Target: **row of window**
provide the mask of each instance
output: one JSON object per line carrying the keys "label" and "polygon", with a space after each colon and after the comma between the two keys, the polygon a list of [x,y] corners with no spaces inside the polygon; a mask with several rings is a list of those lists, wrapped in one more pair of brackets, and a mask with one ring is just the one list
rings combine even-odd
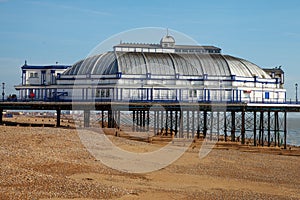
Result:
{"label": "row of window", "polygon": [[35,73],[30,73],[29,76],[31,78],[38,78],[38,73],[34,72]]}
{"label": "row of window", "polygon": [[176,49],[175,52],[180,53],[220,53],[220,50],[216,50],[200,49]]}
{"label": "row of window", "polygon": [[96,97],[109,97],[110,95],[110,89],[97,89],[96,92]]}

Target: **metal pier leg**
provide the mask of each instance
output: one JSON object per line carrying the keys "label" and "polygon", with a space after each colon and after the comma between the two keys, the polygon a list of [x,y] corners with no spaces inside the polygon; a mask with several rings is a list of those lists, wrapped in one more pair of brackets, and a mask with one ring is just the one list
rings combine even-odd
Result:
{"label": "metal pier leg", "polygon": [[190,124],[189,122],[190,116],[189,115],[190,111],[187,111],[187,121],[186,119],[187,125],[187,138],[191,137],[189,135],[190,128]]}
{"label": "metal pier leg", "polygon": [[145,132],[146,120],[146,111],[144,111],[146,110],[142,111],[143,116],[142,117],[142,123],[143,121],[142,126],[142,131]]}
{"label": "metal pier leg", "polygon": [[172,137],[173,134],[173,111],[170,111],[170,133]]}
{"label": "metal pier leg", "polygon": [[241,131],[241,144],[245,144],[245,111],[243,108],[242,113],[242,123],[241,126],[242,124]]}
{"label": "metal pier leg", "polygon": [[156,130],[155,135],[157,135],[159,131],[159,124],[160,114],[159,116],[160,112],[158,111],[156,111],[156,115],[157,113],[156,118]]}
{"label": "metal pier leg", "polygon": [[114,128],[114,123],[115,115],[115,111],[112,110],[111,113],[111,126],[109,127]]}
{"label": "metal pier leg", "polygon": [[132,125],[132,131],[135,132],[136,120],[136,111],[133,111],[133,114],[132,118],[133,116]]}
{"label": "metal pier leg", "polygon": [[201,111],[197,110],[197,137],[199,140],[200,136],[200,112]]}
{"label": "metal pier leg", "polygon": [[110,128],[111,120],[111,113],[109,109],[107,112],[107,128]]}
{"label": "metal pier leg", "polygon": [[219,117],[220,113],[218,110],[217,115],[217,139],[219,142],[220,132],[220,115]]}
{"label": "metal pier leg", "polygon": [[234,143],[235,139],[235,112],[233,111],[231,111],[231,141],[233,141]]}
{"label": "metal pier leg", "polygon": [[136,121],[135,131],[138,132],[139,130],[139,111],[134,111],[136,112],[136,116],[135,123]]}
{"label": "metal pier leg", "polygon": [[[164,111],[162,109],[161,114],[161,127],[160,125],[161,130],[163,130],[164,124],[163,125],[164,120],[163,119],[164,115]],[[161,132],[161,136],[163,133],[164,132]]]}
{"label": "metal pier leg", "polygon": [[111,120],[112,118],[111,123],[111,128],[115,128],[115,125],[116,113],[115,111],[110,112],[112,113],[111,116]]}
{"label": "metal pier leg", "polygon": [[211,111],[210,125],[210,141],[212,141],[213,131],[213,127],[214,119],[213,121],[214,114],[215,113]]}
{"label": "metal pier leg", "polygon": [[226,111],[224,111],[224,141],[227,142],[227,122]]}
{"label": "metal pier leg", "polygon": [[157,130],[156,132],[157,127],[157,123],[156,119],[157,115],[157,111],[154,111],[154,119],[153,130],[153,134],[155,137]]}
{"label": "metal pier leg", "polygon": [[195,128],[194,129],[195,123],[195,113],[196,112],[192,111],[192,138],[194,138]]}
{"label": "metal pier leg", "polygon": [[260,125],[259,140],[261,145],[264,146],[264,113],[265,112],[261,111],[260,116]]}
{"label": "metal pier leg", "polygon": [[101,116],[102,114],[101,121],[101,127],[104,128],[104,110],[101,110]]}
{"label": "metal pier leg", "polygon": [[143,130],[144,125],[143,127],[144,122],[144,114],[143,116],[144,111],[140,111],[140,131],[144,131]]}
{"label": "metal pier leg", "polygon": [[271,143],[271,135],[270,122],[271,114],[269,110],[268,112],[268,147],[270,147]]}
{"label": "metal pier leg", "polygon": [[166,111],[166,120],[165,124],[166,128],[166,137],[168,135],[169,123],[168,125],[169,111]]}
{"label": "metal pier leg", "polygon": [[113,110],[111,110],[110,115],[110,120],[111,118],[110,123],[110,128],[113,128],[114,124],[114,114],[115,114]]}
{"label": "metal pier leg", "polygon": [[183,129],[184,131],[183,122],[183,112],[184,111],[180,110],[180,122],[179,137],[182,138],[183,138]]}
{"label": "metal pier leg", "polygon": [[207,112],[205,109],[203,119],[203,134],[204,138],[206,138],[207,132]]}
{"label": "metal pier leg", "polygon": [[3,108],[0,108],[0,125],[4,124],[3,123]]}
{"label": "metal pier leg", "polygon": [[260,112],[259,128],[259,135],[258,139],[259,141],[259,145],[261,145],[262,130],[262,120],[263,116],[262,118],[263,112]]}
{"label": "metal pier leg", "polygon": [[278,112],[276,112],[278,111],[274,112],[275,117],[274,130],[274,145],[276,148],[277,142],[277,138],[278,124]]}
{"label": "metal pier leg", "polygon": [[137,132],[140,131],[140,111],[136,111],[136,130]]}
{"label": "metal pier leg", "polygon": [[178,134],[177,136],[178,132],[178,111],[176,111],[175,114],[175,137],[178,137]]}
{"label": "metal pier leg", "polygon": [[256,111],[254,111],[254,131],[253,129],[254,133],[254,138],[252,139],[254,139],[253,143],[254,141],[254,146],[258,145],[257,144],[257,140],[256,139],[257,135],[257,131],[256,128],[257,130],[256,123]]}
{"label": "metal pier leg", "polygon": [[120,129],[121,125],[121,111],[119,110],[117,111],[118,115],[117,117],[118,119],[118,127],[116,128]]}
{"label": "metal pier leg", "polygon": [[[61,123],[60,125],[61,115],[61,111],[62,110],[58,109],[56,111],[57,114],[56,119],[56,127],[60,127]],[[1,114],[2,116],[2,111]],[[2,123],[1,121],[0,123]]]}
{"label": "metal pier leg", "polygon": [[287,147],[287,113],[285,110],[284,115],[284,149],[288,148]]}
{"label": "metal pier leg", "polygon": [[147,110],[147,131],[149,131],[150,121],[150,112],[151,111]]}
{"label": "metal pier leg", "polygon": [[85,128],[90,127],[90,110],[84,110],[84,126]]}

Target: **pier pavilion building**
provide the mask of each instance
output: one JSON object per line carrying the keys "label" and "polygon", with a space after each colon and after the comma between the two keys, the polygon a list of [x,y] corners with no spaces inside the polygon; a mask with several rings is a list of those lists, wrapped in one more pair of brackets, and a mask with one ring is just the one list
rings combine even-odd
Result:
{"label": "pier pavilion building", "polygon": [[246,102],[283,103],[286,98],[286,92],[283,87],[284,81],[284,74],[282,70],[274,69],[264,69],[244,59],[222,54],[221,49],[213,46],[181,45],[177,45],[173,36],[167,35],[157,44],[123,43],[115,45],[111,51],[89,57],[79,61],[72,66],[47,66],[41,67],[29,66],[25,63],[22,67],[22,84],[15,87],[19,91],[20,99],[28,99],[31,92],[36,100],[70,101],[74,100],[117,101],[186,101],[190,102],[207,101]]}
{"label": "pier pavilion building", "polygon": [[29,100],[27,99],[36,100],[41,100],[45,101],[50,100],[57,99],[60,93],[54,93],[54,91],[57,91],[57,80],[65,70],[71,67],[70,65],[57,65],[59,64],[51,65],[29,65],[26,60],[24,64],[21,68],[22,72],[21,75],[21,84],[16,86],[15,85],[15,89],[19,91],[19,96],[20,100]]}

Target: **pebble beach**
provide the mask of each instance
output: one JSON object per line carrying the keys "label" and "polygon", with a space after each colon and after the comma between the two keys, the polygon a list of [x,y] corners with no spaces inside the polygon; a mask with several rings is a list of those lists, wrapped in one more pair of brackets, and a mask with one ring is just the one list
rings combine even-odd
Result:
{"label": "pebble beach", "polygon": [[[217,143],[211,152],[203,159],[199,159],[198,154],[202,141],[195,141],[183,155],[183,156],[170,165],[160,170],[148,173],[134,174],[122,172],[108,168],[90,154],[81,143],[76,130],[71,128],[40,127],[0,126],[0,199],[300,199],[300,151],[298,147],[288,149],[244,146],[230,143]],[[121,148],[133,151],[150,151],[163,145],[158,143],[149,143],[129,140],[121,137],[109,136],[110,140]]]}

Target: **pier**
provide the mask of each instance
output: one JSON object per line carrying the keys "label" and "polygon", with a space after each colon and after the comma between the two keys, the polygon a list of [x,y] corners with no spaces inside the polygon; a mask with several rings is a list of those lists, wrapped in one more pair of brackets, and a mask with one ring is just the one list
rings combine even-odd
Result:
{"label": "pier", "polygon": [[291,112],[300,112],[300,105],[296,104],[231,103],[217,102],[198,102],[196,103],[172,102],[83,102],[0,102],[0,124],[3,124],[3,116],[2,114],[4,110],[51,110],[56,111],[56,127],[60,126],[61,111],[79,110],[83,112],[83,127],[90,127],[91,111],[99,111],[99,121],[102,127],[121,129],[124,119],[124,113],[127,113],[126,118],[130,117],[131,123],[126,125],[131,127],[131,132],[146,132],[155,135],[170,135],[177,138],[205,138],[212,140],[234,141],[243,144],[248,144],[256,146],[283,146],[286,150],[287,144],[286,139],[288,134],[287,123],[287,115]]}
{"label": "pier", "polygon": [[151,136],[166,136],[174,138],[200,139],[206,139],[214,141],[228,141],[257,146],[287,146],[287,116],[289,112],[300,112],[300,105],[287,102],[284,84],[284,72],[281,67],[267,68],[262,68],[245,59],[223,54],[221,48],[213,46],[189,45],[177,45],[174,37],[167,34],[161,38],[160,43],[155,44],[135,43],[122,43],[114,45],[110,51],[83,59],[70,66],[52,65],[29,65],[26,61],[22,67],[22,83],[14,87],[19,93],[18,98],[19,102],[0,102],[0,111],[7,110],[53,110],[57,113],[56,126],[60,127],[60,118],[62,110],[77,112],[76,118],[80,121],[80,127],[88,128],[95,125],[95,121],[101,128],[114,128]]}

